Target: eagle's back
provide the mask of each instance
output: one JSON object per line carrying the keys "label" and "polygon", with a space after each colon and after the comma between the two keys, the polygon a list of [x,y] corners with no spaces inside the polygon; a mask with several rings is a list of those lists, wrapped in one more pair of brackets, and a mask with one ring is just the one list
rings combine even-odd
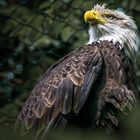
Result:
{"label": "eagle's back", "polygon": [[[16,126],[20,127],[24,127],[27,131],[32,127],[36,127],[37,130],[42,129],[44,134],[43,136],[47,133],[48,129],[53,127],[57,127],[60,125],[64,126],[70,122],[75,125],[91,127],[93,124],[103,126],[107,125],[114,126],[118,125],[119,118],[115,116],[116,113],[125,111],[127,107],[128,108],[132,107],[135,101],[135,97],[134,94],[136,85],[132,82],[135,80],[129,76],[134,73],[133,65],[129,61],[123,50],[120,49],[119,43],[114,44],[113,42],[106,41],[102,41],[89,45],[87,45],[78,49],[67,55],[55,64],[44,74],[35,87],[25,103],[20,114],[19,115],[17,121]],[[130,87],[131,83],[133,86]]]}

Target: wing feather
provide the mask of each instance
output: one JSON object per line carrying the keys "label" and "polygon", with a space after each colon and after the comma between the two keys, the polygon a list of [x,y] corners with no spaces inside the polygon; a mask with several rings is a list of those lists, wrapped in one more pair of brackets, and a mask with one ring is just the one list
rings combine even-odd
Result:
{"label": "wing feather", "polygon": [[33,90],[31,94],[25,103],[23,107],[21,112],[18,117],[18,121],[22,122],[28,130],[34,123],[34,126],[37,122],[41,122],[49,125],[49,121],[50,122],[57,117],[60,113],[65,114],[67,114],[72,111],[78,113],[84,104],[88,96],[90,90],[100,71],[102,64],[102,58],[99,50],[97,46],[95,45],[89,45],[82,47],[75,51],[69,54],[54,65],[46,72],[40,80],[37,85]]}

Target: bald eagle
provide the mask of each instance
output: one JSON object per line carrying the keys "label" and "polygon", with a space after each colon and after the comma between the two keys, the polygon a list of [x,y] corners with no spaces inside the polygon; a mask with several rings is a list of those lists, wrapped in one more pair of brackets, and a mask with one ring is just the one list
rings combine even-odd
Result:
{"label": "bald eagle", "polygon": [[136,78],[133,61],[135,55],[138,51],[139,43],[136,25],[132,18],[121,11],[107,9],[105,5],[100,5],[96,4],[93,9],[84,13],[84,20],[90,24],[89,35],[89,40],[87,44],[72,52],[67,55],[54,64],[42,77],[32,91],[18,116],[16,123],[16,128],[27,130],[36,129],[43,137],[51,129],[65,127],[71,124],[77,126],[91,128],[94,126],[98,126],[108,128],[112,127],[113,128],[119,125],[120,116],[123,116],[128,110],[130,111],[136,103],[139,95],[138,94]]}

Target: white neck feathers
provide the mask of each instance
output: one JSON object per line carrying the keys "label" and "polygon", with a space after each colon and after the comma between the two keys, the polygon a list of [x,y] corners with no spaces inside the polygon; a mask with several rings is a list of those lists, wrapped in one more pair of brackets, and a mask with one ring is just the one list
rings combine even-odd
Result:
{"label": "white neck feathers", "polygon": [[91,44],[96,41],[98,40],[97,31],[97,29],[96,28],[91,26],[89,30],[89,40],[87,44]]}
{"label": "white neck feathers", "polygon": [[126,54],[131,55],[129,56],[134,55],[135,55],[136,51],[137,53],[139,49],[139,40],[137,32],[133,29],[129,28],[125,29],[127,28],[122,28],[118,26],[115,27],[115,25],[110,25],[106,26],[100,25],[96,27],[90,27],[89,32],[89,40],[87,44],[91,44],[96,41],[102,41],[104,40],[113,41],[115,45],[116,42],[118,42],[122,45],[120,45],[120,49],[125,48]]}

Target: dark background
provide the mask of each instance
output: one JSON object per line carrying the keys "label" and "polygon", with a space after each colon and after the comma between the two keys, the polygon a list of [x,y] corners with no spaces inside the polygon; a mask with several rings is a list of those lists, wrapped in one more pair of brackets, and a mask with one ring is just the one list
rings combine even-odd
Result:
{"label": "dark background", "polygon": [[[0,136],[0,140],[15,139],[12,135],[14,123],[17,116],[25,100],[30,93],[40,76],[56,61],[61,58],[66,54],[71,51],[87,43],[88,39],[88,31],[89,25],[84,22],[83,15],[86,10],[90,10],[94,4],[99,3],[106,3],[109,8],[117,9],[125,11],[129,15],[133,16],[139,30],[140,28],[140,1],[138,0],[78,0],[0,0]],[[123,121],[123,126],[124,128],[121,134],[122,135],[114,134],[113,135],[108,137],[114,139],[122,138],[125,139],[131,139],[139,136],[140,122],[140,112],[138,107],[128,118]],[[69,132],[66,137],[60,139],[86,139],[91,139],[95,138],[96,140],[101,139],[107,139],[109,138],[102,133],[94,133],[89,134],[77,133]],[[140,55],[137,55],[136,70],[139,84],[140,82]]]}

